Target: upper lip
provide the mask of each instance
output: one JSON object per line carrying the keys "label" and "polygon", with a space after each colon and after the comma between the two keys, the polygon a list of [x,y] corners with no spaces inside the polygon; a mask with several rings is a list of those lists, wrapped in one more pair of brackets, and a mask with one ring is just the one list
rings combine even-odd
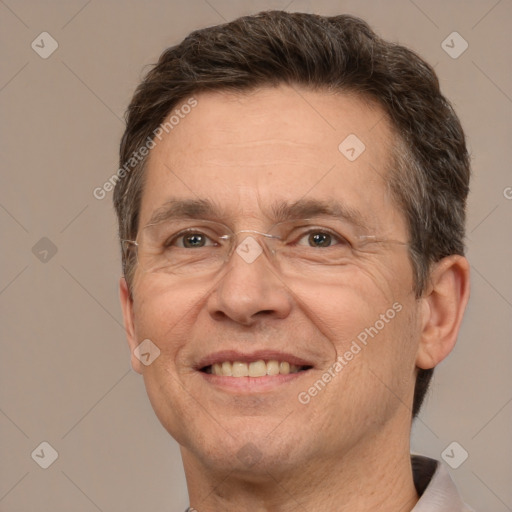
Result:
{"label": "upper lip", "polygon": [[273,360],[280,362],[286,362],[300,367],[303,366],[313,367],[314,366],[311,362],[286,352],[271,350],[260,350],[249,352],[243,352],[236,350],[225,350],[210,354],[202,358],[197,365],[195,369],[199,370],[217,363],[222,363],[226,361],[235,362],[242,362],[249,363],[260,360],[268,361]]}

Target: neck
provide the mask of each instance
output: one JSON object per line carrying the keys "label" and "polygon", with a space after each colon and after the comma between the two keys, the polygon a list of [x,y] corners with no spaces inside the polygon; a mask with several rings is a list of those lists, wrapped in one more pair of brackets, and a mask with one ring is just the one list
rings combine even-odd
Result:
{"label": "neck", "polygon": [[242,474],[235,470],[217,471],[202,464],[183,447],[182,452],[191,505],[198,512],[237,512],[241,510],[250,510],[256,512],[288,512],[300,510],[311,512],[337,511],[364,512],[376,510],[380,512],[410,512],[418,500],[413,481],[410,457],[408,436],[389,435],[388,428],[382,433],[373,442],[355,446],[342,455],[334,454],[329,460],[324,457],[319,460],[309,459],[296,465],[293,471],[288,468],[281,472],[277,464],[268,464],[263,467],[258,462],[252,474]]}

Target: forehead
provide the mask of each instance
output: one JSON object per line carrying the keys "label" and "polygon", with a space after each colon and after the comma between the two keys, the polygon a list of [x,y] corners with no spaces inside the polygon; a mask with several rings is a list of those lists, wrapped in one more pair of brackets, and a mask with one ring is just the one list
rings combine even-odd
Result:
{"label": "forehead", "polygon": [[277,202],[292,203],[304,198],[340,202],[345,208],[358,211],[376,225],[393,217],[398,229],[402,222],[389,196],[386,178],[391,159],[392,134],[383,111],[377,106],[353,95],[301,89],[297,87],[282,86],[245,92],[212,92],[195,95],[197,105],[186,115],[182,114],[177,124],[159,139],[155,139],[156,146],[151,150],[146,167],[146,179],[141,208],[141,223],[147,222],[155,211],[165,205],[169,198],[205,200],[222,205],[223,214],[253,219],[270,214],[271,206]]}

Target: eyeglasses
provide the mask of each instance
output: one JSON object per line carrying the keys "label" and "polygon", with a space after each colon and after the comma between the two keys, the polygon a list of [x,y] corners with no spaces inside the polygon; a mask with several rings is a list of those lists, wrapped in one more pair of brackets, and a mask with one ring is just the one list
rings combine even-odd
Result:
{"label": "eyeglasses", "polygon": [[143,271],[151,273],[166,273],[178,275],[203,275],[216,272],[226,265],[235,252],[248,264],[254,263],[263,252],[283,272],[289,271],[302,272],[319,272],[347,265],[366,254],[377,253],[385,245],[390,244],[407,247],[407,242],[389,239],[380,239],[373,235],[359,234],[351,224],[336,219],[323,221],[308,219],[287,221],[276,224],[266,233],[253,230],[242,230],[234,232],[227,226],[216,221],[184,219],[180,220],[165,221],[145,226],[139,233],[137,240],[122,240],[125,257],[129,259],[135,257],[138,264]]}

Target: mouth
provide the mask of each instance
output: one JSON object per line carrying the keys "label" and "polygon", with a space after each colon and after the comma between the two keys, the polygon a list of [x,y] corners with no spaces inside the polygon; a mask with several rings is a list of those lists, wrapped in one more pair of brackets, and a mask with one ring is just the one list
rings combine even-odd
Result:
{"label": "mouth", "polygon": [[195,369],[204,377],[207,382],[214,386],[219,387],[227,391],[252,393],[253,392],[270,391],[281,385],[295,380],[314,368],[311,362],[300,358],[294,355],[280,352],[265,350],[260,350],[249,354],[236,351],[224,351],[209,355],[202,359]]}
{"label": "mouth", "polygon": [[313,367],[309,365],[297,365],[285,360],[272,359],[266,360],[262,359],[258,359],[250,362],[238,361],[233,361],[227,360],[202,367],[200,371],[212,375],[237,378],[250,377],[258,378],[270,376],[296,374],[297,373],[307,371]]}

